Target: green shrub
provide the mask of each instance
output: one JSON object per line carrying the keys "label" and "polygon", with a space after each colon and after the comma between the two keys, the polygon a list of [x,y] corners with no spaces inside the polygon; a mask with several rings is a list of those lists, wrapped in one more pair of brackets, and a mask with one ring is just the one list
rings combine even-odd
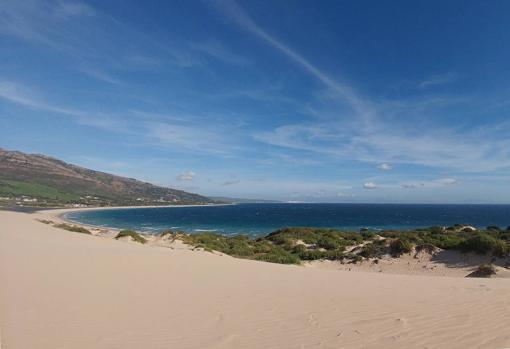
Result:
{"label": "green shrub", "polygon": [[373,239],[376,235],[376,233],[372,231],[368,230],[363,230],[359,232],[361,236],[364,240],[369,240]]}
{"label": "green shrub", "polygon": [[338,238],[337,238],[330,236],[323,236],[318,239],[317,244],[318,247],[323,248],[327,250],[335,250],[342,246],[341,243]]}
{"label": "green shrub", "polygon": [[176,234],[171,230],[167,230],[163,232],[160,235],[160,237],[170,236],[174,236]]}
{"label": "green shrub", "polygon": [[[376,258],[388,253],[395,257],[411,252],[413,246],[417,245],[417,251],[424,251],[432,252],[435,248],[448,249],[455,249],[465,251],[487,251],[499,256],[507,255],[509,251],[510,231],[499,231],[493,230],[482,233],[455,231],[446,232],[440,227],[432,227],[406,231],[384,231],[379,234],[387,240],[374,240],[374,234],[367,232],[361,233],[351,232],[345,232],[334,229],[322,228],[285,228],[274,231],[266,236],[253,239],[243,235],[231,236],[226,236],[210,233],[188,234],[167,232],[163,234],[172,234],[190,246],[199,247],[209,251],[215,250],[232,256],[281,263],[297,263],[301,260],[305,261],[322,260],[335,260],[357,262],[364,258]],[[345,253],[346,247],[358,245],[364,241],[368,242],[361,248],[359,254]],[[457,229],[461,225],[456,225],[453,229]]]}
{"label": "green shrub", "polygon": [[324,259],[326,258],[326,251],[322,251],[315,249],[309,250],[305,248],[305,250],[296,251],[295,253],[300,260],[305,260],[310,261]]}
{"label": "green shrub", "polygon": [[336,260],[340,261],[344,259],[345,257],[345,255],[343,251],[339,250],[330,250],[324,252],[324,257],[322,258],[329,260]]}
{"label": "green shrub", "polygon": [[135,241],[139,243],[145,244],[147,241],[146,239],[136,232],[131,230],[122,230],[117,234],[118,235],[114,238],[117,239],[124,237],[130,237]]}
{"label": "green shrub", "polygon": [[359,253],[359,255],[365,258],[374,258],[379,257],[387,253],[388,249],[386,245],[386,241],[382,240],[380,241],[375,241],[364,245]]}
{"label": "green shrub", "polygon": [[509,245],[505,241],[499,240],[490,235],[486,233],[479,233],[474,235],[466,240],[460,245],[460,249],[465,252],[474,252],[480,254],[492,254],[496,256],[506,256],[509,252]]}
{"label": "green shrub", "polygon": [[349,253],[351,254],[346,254],[345,257],[346,259],[350,260],[350,263],[356,264],[360,262],[362,262],[363,258],[362,256],[355,254]]}
{"label": "green shrub", "polygon": [[228,249],[225,253],[235,256],[250,256],[254,254],[253,248],[251,244],[251,240],[244,236],[240,235],[226,240]]}
{"label": "green shrub", "polygon": [[[253,251],[255,254],[266,253],[270,252],[274,247],[275,246],[271,243],[267,241],[256,241],[254,247],[253,246]],[[297,246],[301,246],[303,245],[299,245]]]}
{"label": "green shrub", "polygon": [[394,257],[398,257],[402,255],[403,254],[411,252],[413,247],[412,243],[408,240],[403,238],[397,238],[397,239],[391,242],[390,245],[390,252]]}
{"label": "green shrub", "polygon": [[425,252],[431,254],[436,250],[436,246],[433,245],[428,243],[421,243],[423,244],[418,244],[416,247],[416,252]]}
{"label": "green shrub", "polygon": [[65,223],[59,223],[61,224],[56,224],[55,227],[62,229],[68,230],[68,231],[80,233],[85,234],[89,234],[90,236],[91,232],[89,230],[83,227],[74,225],[70,225]]}
{"label": "green shrub", "polygon": [[259,255],[255,257],[256,260],[274,263],[285,264],[300,264],[301,260],[297,256],[290,253],[282,249],[274,249],[270,252],[265,254]]}

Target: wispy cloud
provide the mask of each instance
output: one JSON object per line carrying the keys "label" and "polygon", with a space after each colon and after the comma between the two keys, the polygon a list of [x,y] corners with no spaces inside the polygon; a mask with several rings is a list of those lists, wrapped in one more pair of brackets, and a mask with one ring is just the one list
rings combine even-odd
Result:
{"label": "wispy cloud", "polygon": [[6,80],[0,80],[0,98],[1,98],[10,102],[22,105],[30,108],[48,111],[57,113],[77,116],[81,114],[79,111],[54,105],[46,101],[35,92],[24,85],[14,82]]}
{"label": "wispy cloud", "polygon": [[[432,124],[438,117],[424,118],[420,115],[435,112],[434,108],[443,106],[449,99],[434,96],[412,101],[374,101],[361,96],[354,89],[325,73],[296,51],[270,34],[251,19],[241,6],[232,0],[217,0],[216,4],[226,16],[243,29],[273,47],[320,81],[327,87],[328,94],[341,98],[351,107],[355,114],[348,117],[336,114],[325,118],[319,110],[316,121],[292,123],[279,126],[270,131],[258,131],[252,135],[258,141],[277,146],[326,154],[337,158],[376,162],[381,158],[390,160],[394,163],[406,163],[434,167],[453,168],[463,171],[472,171],[479,172],[510,168],[510,155],[506,150],[510,143],[507,139],[493,139],[485,128],[463,129],[459,126],[454,128]],[[453,73],[435,75],[417,84],[422,88],[426,88],[453,82],[457,78]],[[489,124],[492,128],[503,127],[510,132],[509,124]],[[388,170],[388,165],[382,165],[379,169]]]}
{"label": "wispy cloud", "polygon": [[331,77],[311,63],[304,57],[271,35],[263,29],[248,16],[241,6],[240,6],[233,0],[218,0],[214,3],[227,16],[242,28],[264,41],[282,53],[305,70],[307,72],[333,91],[337,96],[342,98],[358,113],[360,117],[368,117],[373,111],[369,102],[359,97],[348,85],[340,83]]}
{"label": "wispy cloud", "polygon": [[0,1],[0,33],[29,43],[44,50],[49,49],[67,58],[65,64],[100,81],[118,85],[121,79],[114,77],[116,72],[125,72],[155,70],[167,70],[171,67],[186,68],[204,65],[203,55],[225,61],[231,64],[240,64],[247,61],[242,57],[235,54],[216,41],[208,41],[194,44],[183,40],[162,41],[144,33],[118,19],[100,11],[85,2],[60,0],[37,1],[29,0],[25,1]]}
{"label": "wispy cloud", "polygon": [[451,83],[455,81],[457,77],[453,74],[452,73],[448,73],[446,74],[442,74],[434,75],[425,80],[419,82],[418,85],[421,88],[427,88]]}
{"label": "wispy cloud", "polygon": [[100,69],[92,67],[84,67],[77,69],[79,70],[85,74],[91,77],[104,82],[115,85],[121,85],[122,83],[120,80],[114,77],[110,73],[103,71]]}
{"label": "wispy cloud", "polygon": [[49,101],[40,92],[30,88],[23,84],[6,80],[0,80],[0,98],[12,103],[36,110],[49,112],[54,114],[72,117],[75,122],[82,125],[91,126],[118,132],[127,130],[126,126],[126,122],[117,118],[113,115],[100,112],[95,112],[66,107]]}
{"label": "wispy cloud", "polygon": [[223,186],[228,186],[238,184],[242,182],[239,180],[235,180],[235,179],[233,180],[228,180],[222,183]]}
{"label": "wispy cloud", "polygon": [[201,53],[216,59],[230,64],[241,65],[245,65],[249,63],[248,59],[240,55],[234,53],[218,41],[216,40],[210,40],[202,42],[194,42],[190,43],[190,48],[194,51]]}
{"label": "wispy cloud", "polygon": [[113,132],[130,134],[138,137],[139,144],[173,147],[175,151],[205,153],[226,156],[239,150],[240,146],[236,141],[241,135],[233,126],[222,125],[204,121],[203,117],[198,117],[191,115],[177,115],[150,113],[131,110],[120,114],[85,110],[67,107],[48,101],[46,97],[37,91],[19,83],[0,79],[0,98],[5,100],[28,108],[70,117],[78,124],[108,130]]}
{"label": "wispy cloud", "polygon": [[437,188],[450,186],[458,184],[457,180],[453,178],[442,178],[437,180],[431,181],[408,182],[402,183],[400,185],[401,187],[406,189],[425,188]]}
{"label": "wispy cloud", "polygon": [[493,124],[489,127],[479,127],[467,130],[436,127],[429,129],[416,129],[411,126],[383,124],[377,125],[377,131],[366,132],[363,128],[355,127],[350,127],[346,124],[338,124],[334,122],[318,122],[312,123],[292,124],[278,127],[272,131],[259,132],[254,134],[254,138],[259,141],[277,146],[310,151],[328,155],[342,159],[351,159],[376,163],[382,158],[390,160],[394,163],[404,163],[434,167],[453,169],[460,171],[475,172],[485,172],[510,168],[510,154],[507,150],[510,146],[510,140],[505,138],[495,138],[491,135],[495,132],[510,132],[510,126],[507,122]]}
{"label": "wispy cloud", "polygon": [[236,149],[236,145],[230,142],[234,139],[224,137],[225,134],[229,134],[228,130],[219,126],[205,125],[196,124],[186,125],[167,122],[148,122],[143,125],[146,131],[145,135],[147,139],[157,141],[157,144],[168,147],[173,147],[177,151],[192,151],[198,153],[206,153],[220,155],[229,155]]}

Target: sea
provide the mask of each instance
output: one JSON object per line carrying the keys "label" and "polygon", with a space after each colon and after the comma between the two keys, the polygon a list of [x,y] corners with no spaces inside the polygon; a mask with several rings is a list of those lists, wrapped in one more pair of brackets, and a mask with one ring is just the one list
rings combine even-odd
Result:
{"label": "sea", "polygon": [[244,234],[253,237],[263,236],[282,227],[319,227],[336,228],[348,231],[359,231],[363,229],[376,230],[403,230],[433,226],[450,226],[456,224],[468,224],[479,228],[496,225],[506,229],[510,224],[510,205],[443,205],[421,204],[351,204],[261,203],[213,206],[138,208],[129,208],[102,210],[77,211],[67,213],[65,219],[83,224],[120,229],[131,229],[147,234],[157,234],[169,229],[191,233],[206,232],[213,232],[226,235]]}

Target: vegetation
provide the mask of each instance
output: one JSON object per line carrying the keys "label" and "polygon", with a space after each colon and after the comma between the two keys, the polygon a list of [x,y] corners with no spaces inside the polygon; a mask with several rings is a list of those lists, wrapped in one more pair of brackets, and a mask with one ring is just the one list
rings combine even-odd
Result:
{"label": "vegetation", "polygon": [[287,264],[300,264],[301,261],[299,257],[289,252],[282,249],[274,249],[268,253],[258,255],[255,259],[262,261],[274,263]]}
{"label": "vegetation", "polygon": [[[70,225],[65,223],[60,223],[60,224],[53,225],[58,228],[67,230],[73,232],[81,233],[90,235],[91,233],[89,230],[83,227],[74,225]],[[47,223],[43,222],[43,223],[48,224],[50,223]]]}
{"label": "vegetation", "polygon": [[25,195],[33,197],[36,197],[52,199],[56,199],[64,201],[69,201],[76,200],[80,198],[78,195],[67,193],[48,186],[34,183],[23,182],[12,180],[0,180],[0,195],[14,196]]}
{"label": "vegetation", "polygon": [[386,255],[397,257],[413,251],[432,253],[438,249],[452,249],[464,252],[472,252],[499,257],[509,256],[510,250],[510,231],[493,229],[473,232],[465,230],[462,225],[454,226],[454,230],[446,230],[440,227],[434,227],[409,231],[385,231],[376,233],[367,231],[361,233],[322,228],[283,228],[263,237],[252,239],[243,235],[227,236],[211,233],[190,234],[167,231],[164,235],[172,235],[173,239],[182,239],[186,244],[209,251],[218,251],[236,257],[286,264],[298,264],[303,261],[326,260],[333,260],[345,263],[356,263],[364,259],[380,258]]}
{"label": "vegetation", "polygon": [[44,207],[67,206],[121,206],[134,205],[138,206],[157,205],[192,204],[205,204],[214,203],[215,201],[199,195],[169,188],[161,187],[132,179],[91,170],[66,163],[57,159],[41,155],[25,153],[0,149],[0,206],[31,206]]}
{"label": "vegetation", "polygon": [[54,224],[54,222],[50,220],[41,219],[37,219],[38,221],[44,224],[49,224],[47,225]]}
{"label": "vegetation", "polygon": [[131,230],[122,230],[117,234],[118,235],[114,238],[117,239],[125,237],[129,237],[131,238],[136,242],[138,242],[142,244],[144,244],[148,241],[146,239],[136,232]]}
{"label": "vegetation", "polygon": [[391,241],[390,245],[390,249],[391,255],[395,257],[399,257],[403,254],[409,253],[413,250],[413,245],[408,239],[404,238],[398,238],[395,240]]}
{"label": "vegetation", "polygon": [[482,264],[473,272],[467,275],[466,277],[467,277],[488,278],[494,275],[496,275],[496,270],[493,264]]}
{"label": "vegetation", "polygon": [[479,254],[491,254],[498,257],[502,257],[508,254],[510,250],[508,243],[486,233],[477,233],[464,241],[459,245],[463,251],[471,251],[475,252]]}
{"label": "vegetation", "polygon": [[367,243],[362,247],[359,253],[360,256],[366,258],[378,258],[386,254],[388,249],[387,242],[386,240],[377,240],[379,241],[375,241]]}

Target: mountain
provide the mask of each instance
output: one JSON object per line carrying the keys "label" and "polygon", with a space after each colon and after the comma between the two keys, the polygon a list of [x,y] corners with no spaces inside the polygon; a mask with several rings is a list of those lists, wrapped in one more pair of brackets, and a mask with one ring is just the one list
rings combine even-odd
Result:
{"label": "mountain", "polygon": [[106,206],[196,204],[209,204],[215,202],[206,197],[179,190],[159,186],[129,178],[123,177],[79,167],[54,158],[39,154],[28,154],[17,151],[8,151],[0,148],[0,205],[64,206]]}

